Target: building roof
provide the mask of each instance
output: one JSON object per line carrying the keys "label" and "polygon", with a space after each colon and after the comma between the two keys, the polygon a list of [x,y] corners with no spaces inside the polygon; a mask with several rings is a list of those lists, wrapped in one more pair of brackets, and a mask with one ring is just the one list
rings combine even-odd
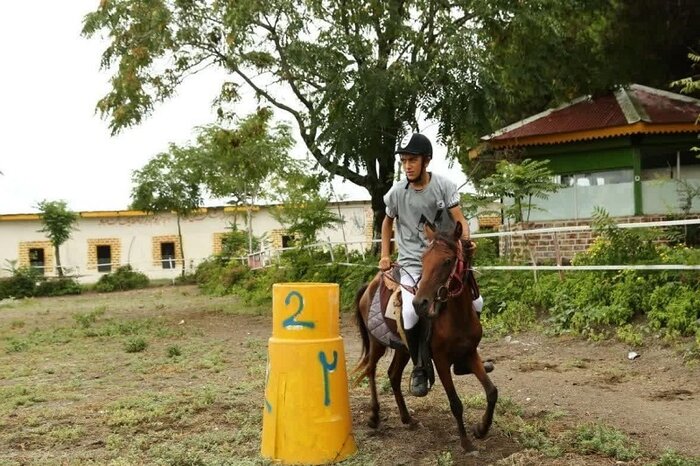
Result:
{"label": "building roof", "polygon": [[482,138],[482,141],[494,147],[522,146],[538,144],[553,144],[634,134],[700,132],[697,122],[700,111],[700,100],[683,95],[635,84],[597,97],[588,96],[581,97],[559,107],[547,110],[510,125]]}
{"label": "building roof", "polygon": [[[153,213],[137,210],[105,210],[103,211],[83,211],[77,212],[80,218],[101,218],[132,217],[154,215]],[[10,213],[6,214],[0,214],[0,222],[7,221],[29,221],[38,220],[42,217],[40,213]],[[246,212],[246,206],[210,206],[197,209],[194,213],[205,214],[211,212],[222,210],[227,213],[234,212]],[[365,205],[369,201],[359,200],[343,200],[329,202],[329,206],[346,205]],[[259,204],[252,207],[252,211],[258,211],[263,208],[268,208],[279,204],[271,204],[267,205]]]}

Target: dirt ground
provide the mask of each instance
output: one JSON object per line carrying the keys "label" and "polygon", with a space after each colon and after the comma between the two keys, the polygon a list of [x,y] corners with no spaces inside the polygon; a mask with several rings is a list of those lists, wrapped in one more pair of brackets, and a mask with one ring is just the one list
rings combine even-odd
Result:
{"label": "dirt ground", "polygon": [[[201,296],[194,287],[34,300],[27,304],[0,307],[0,343],[6,347],[13,338],[34,338],[45,329],[75,327],[73,314],[103,307],[103,319],[152,319],[162,331],[148,333],[149,347],[144,353],[124,354],[122,339],[75,337],[41,340],[22,352],[0,351],[0,389],[8,393],[18,386],[40,390],[33,402],[4,405],[0,399],[0,464],[264,464],[257,455],[264,379],[264,350],[272,329],[269,315],[240,315],[243,309],[232,297],[214,298]],[[385,375],[390,359],[385,356],[380,369],[381,424],[377,430],[366,427],[369,405],[369,390],[365,385],[349,390],[354,431],[360,452],[349,464],[567,465],[644,464],[669,448],[689,457],[700,455],[700,368],[684,366],[680,355],[673,349],[651,344],[635,350],[642,356],[632,361],[627,358],[629,348],[619,343],[592,343],[576,338],[551,338],[533,332],[498,339],[488,338],[482,343],[482,354],[497,363],[492,377],[504,402],[512,401],[523,408],[522,418],[531,423],[547,417],[550,426],[563,432],[585,422],[598,422],[620,429],[640,444],[644,458],[627,463],[600,456],[567,453],[554,459],[523,447],[497,416],[488,438],[474,441],[479,452],[467,456],[459,446],[456,426],[439,380],[425,399],[407,398],[409,409],[420,424],[413,429],[402,426]],[[172,397],[172,406],[202,405],[176,418],[150,406],[149,416],[132,412],[127,420],[114,414],[145,393]],[[341,328],[349,371],[360,357],[360,339],[351,315],[343,315]],[[458,392],[463,400],[483,392],[473,376],[456,377]],[[176,342],[183,350],[183,357],[167,359],[163,353]],[[202,462],[186,461],[178,448],[184,442],[191,458],[196,453]],[[468,426],[482,414],[480,408],[465,411]]]}

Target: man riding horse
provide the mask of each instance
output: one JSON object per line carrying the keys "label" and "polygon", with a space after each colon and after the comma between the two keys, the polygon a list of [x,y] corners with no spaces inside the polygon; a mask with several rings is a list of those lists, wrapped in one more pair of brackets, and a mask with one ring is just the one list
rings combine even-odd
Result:
{"label": "man riding horse", "polygon": [[[426,318],[419,318],[413,304],[414,296],[412,292],[421,276],[421,258],[429,243],[424,232],[426,226],[434,230],[453,230],[457,221],[462,224],[462,242],[469,244],[469,225],[460,208],[460,198],[455,182],[426,170],[432,158],[432,144],[424,134],[415,133],[406,137],[397,150],[406,179],[396,183],[384,197],[386,214],[382,227],[380,270],[385,271],[391,269],[390,244],[394,222],[396,226],[395,241],[397,245],[400,274],[402,305],[402,321],[410,356],[414,366],[410,381],[410,393],[415,396],[425,396],[429,391],[428,380],[432,367],[427,340],[430,323]],[[478,316],[483,306],[483,299],[480,295],[472,302]],[[487,372],[493,371],[493,364],[487,361],[484,365]],[[459,369],[455,366],[456,375]]]}

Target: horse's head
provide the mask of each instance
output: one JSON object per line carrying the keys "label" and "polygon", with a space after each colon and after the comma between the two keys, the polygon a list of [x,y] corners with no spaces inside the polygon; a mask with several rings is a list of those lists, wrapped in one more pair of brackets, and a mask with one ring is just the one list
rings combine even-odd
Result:
{"label": "horse's head", "polygon": [[463,231],[461,223],[457,222],[454,232],[450,235],[427,228],[425,231],[430,243],[422,258],[422,275],[413,302],[415,309],[419,316],[434,318],[438,315],[437,303],[446,301],[450,297],[461,293],[464,264],[462,246],[460,240]]}

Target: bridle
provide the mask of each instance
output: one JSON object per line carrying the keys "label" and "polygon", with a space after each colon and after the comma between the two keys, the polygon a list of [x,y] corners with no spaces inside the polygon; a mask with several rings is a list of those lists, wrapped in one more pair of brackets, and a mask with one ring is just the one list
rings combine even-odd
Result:
{"label": "bridle", "polygon": [[[438,288],[434,301],[436,302],[443,303],[447,301],[447,299],[458,296],[462,293],[464,285],[465,266],[463,245],[461,241],[457,240],[456,260],[450,273],[445,283]],[[472,245],[469,249],[473,249]]]}
{"label": "bridle", "polygon": [[[456,254],[456,261],[445,283],[438,288],[433,302],[444,303],[450,298],[458,296],[462,293],[468,272],[471,273],[471,269],[465,261],[464,256],[465,249],[462,244],[462,240],[457,240],[456,245],[457,249]],[[395,280],[388,271],[384,271],[383,276],[414,295],[416,294],[417,288],[417,284],[422,277],[415,281],[416,285],[412,287],[403,284]],[[473,242],[470,242],[470,246],[465,251],[470,252],[477,248]],[[431,243],[431,247],[435,242],[440,240],[435,240]],[[403,268],[398,264],[393,264],[398,267]]]}

